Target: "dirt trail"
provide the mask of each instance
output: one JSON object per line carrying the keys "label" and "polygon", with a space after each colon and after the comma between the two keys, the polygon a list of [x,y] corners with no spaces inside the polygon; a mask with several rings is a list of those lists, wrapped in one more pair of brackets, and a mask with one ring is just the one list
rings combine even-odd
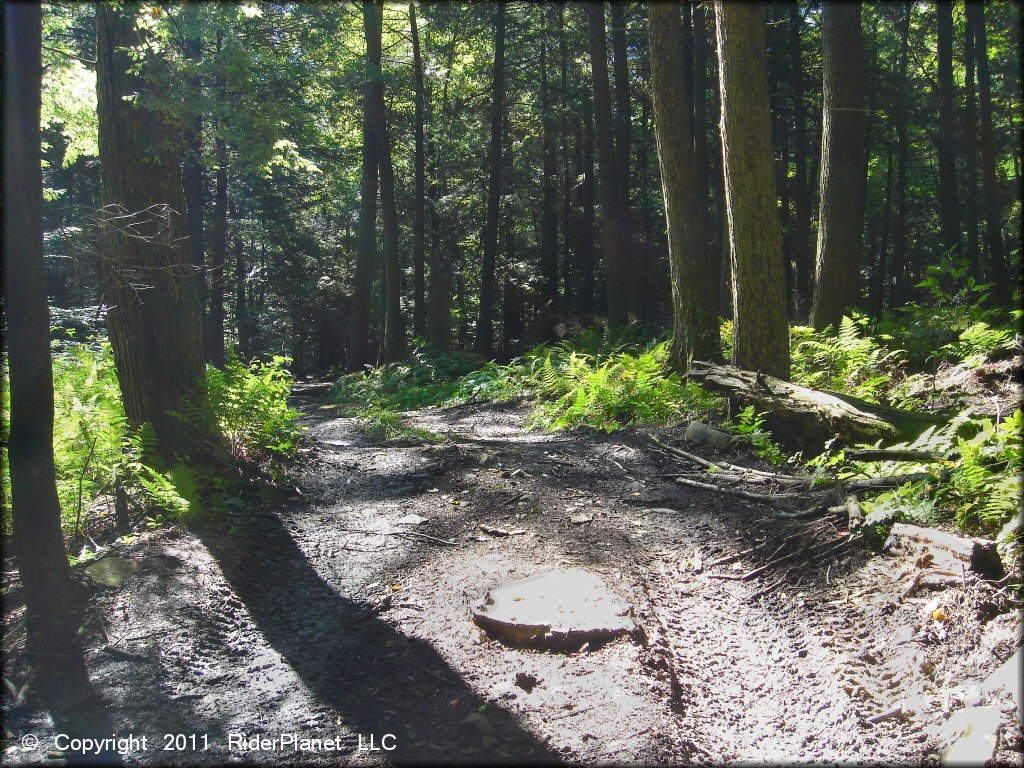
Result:
{"label": "dirt trail", "polygon": [[[524,430],[524,409],[508,404],[422,411],[409,416],[414,425],[447,436],[440,441],[379,444],[361,435],[355,422],[312,400],[304,403],[311,441],[295,477],[303,494],[286,508],[233,514],[231,533],[160,533],[119,551],[142,566],[118,588],[101,590],[95,606],[113,646],[149,660],[126,660],[94,648],[86,659],[97,691],[108,701],[118,733],[149,734],[151,747],[128,752],[127,762],[432,762],[625,762],[762,761],[918,763],[944,742],[939,723],[952,706],[949,691],[969,678],[981,678],[1013,650],[1020,616],[971,621],[937,641],[923,620],[925,599],[899,601],[893,563],[856,554],[788,571],[784,583],[761,598],[755,594],[779,575],[745,581],[716,579],[695,566],[785,530],[764,508],[673,484],[660,476],[669,469],[640,432],[544,434]],[[593,569],[633,605],[642,633],[578,655],[518,650],[491,641],[470,621],[469,605],[498,583],[561,565]],[[332,752],[247,751],[236,739],[287,735],[337,740]],[[40,759],[52,746],[44,722],[26,716],[9,726],[15,739],[29,730],[41,736],[40,749],[7,753],[10,760]],[[163,733],[208,734],[206,751],[161,751]],[[920,714],[870,725],[867,717],[916,695]],[[526,531],[506,538],[484,534],[480,524]],[[540,681],[529,693],[515,683],[520,672]],[[928,677],[920,674],[920,652],[935,661]],[[389,733],[391,752],[368,751]],[[760,561],[746,557],[735,566],[746,571]]]}

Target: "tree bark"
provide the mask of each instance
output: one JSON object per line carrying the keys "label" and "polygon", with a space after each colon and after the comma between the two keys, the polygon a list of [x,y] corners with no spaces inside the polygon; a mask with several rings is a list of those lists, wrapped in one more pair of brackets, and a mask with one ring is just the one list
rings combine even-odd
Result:
{"label": "tree bark", "polygon": [[683,35],[678,8],[675,4],[653,3],[648,5],[648,24],[655,130],[667,227],[674,324],[674,333],[671,355],[672,366],[682,373],[693,359],[714,359],[720,356],[720,346],[717,307],[713,288],[717,279],[708,236],[709,228],[705,200],[700,190],[689,117],[683,65]]}
{"label": "tree bark", "polygon": [[631,256],[632,240],[629,213],[630,204],[625,169],[622,165],[622,157],[616,148],[608,71],[603,2],[587,2],[589,41],[594,98],[595,131],[600,175],[599,188],[603,216],[604,252],[608,325],[613,328],[626,326],[634,309],[633,304],[635,279]]}
{"label": "tree bark", "polygon": [[371,82],[371,122],[377,162],[384,255],[384,313],[383,336],[379,359],[381,365],[404,359],[406,352],[403,315],[401,309],[401,262],[399,250],[399,228],[396,204],[394,177],[384,92],[381,51],[383,18],[383,5],[379,2],[363,2],[364,29],[366,38],[368,74]]}
{"label": "tree bark", "polygon": [[371,296],[377,251],[376,229],[378,185],[377,154],[374,133],[374,91],[378,84],[371,73],[368,44],[366,79],[364,85],[363,110],[362,165],[360,193],[360,208],[356,234],[356,266],[353,280],[349,338],[346,356],[346,368],[351,372],[362,371],[368,365],[374,363],[370,342]]}
{"label": "tree bark", "polygon": [[568,82],[568,56],[567,33],[565,22],[565,1],[561,0],[558,4],[558,25],[560,84],[560,116],[559,123],[562,172],[561,240],[561,271],[563,298],[561,303],[562,315],[567,317],[572,310],[575,298],[574,283],[576,277],[572,264],[571,239],[571,221],[572,217],[571,196],[572,185],[569,150],[569,105]]}
{"label": "tree bark", "polygon": [[[217,367],[223,367],[225,360],[225,265],[227,257],[228,157],[226,142],[222,134],[223,123],[219,121],[215,145],[217,168],[214,209],[214,225],[209,280],[209,300],[208,321],[204,327],[207,360]],[[227,99],[223,75],[218,75],[216,84],[219,98],[223,105]],[[219,56],[223,43],[223,35],[218,31],[217,50]]]}
{"label": "tree bark", "polygon": [[596,179],[593,113],[591,100],[584,94],[582,114],[576,141],[576,148],[578,177],[581,177],[579,188],[579,203],[580,211],[576,229],[576,259],[579,280],[578,301],[578,308],[581,315],[589,315],[595,311],[595,267],[594,244],[595,214],[595,193]]}
{"label": "tree bark", "polygon": [[966,175],[967,179],[965,220],[966,236],[966,255],[974,277],[981,277],[981,268],[978,246],[978,207],[977,202],[978,172],[977,121],[975,81],[975,38],[973,20],[968,14],[965,23],[964,57],[965,61],[965,91],[964,140]]}
{"label": "tree bark", "polygon": [[[188,249],[189,259],[194,269],[204,334],[206,322],[207,277],[205,267],[205,170],[202,159],[203,114],[201,109],[196,109],[185,121],[185,154],[183,168],[183,186],[187,217]],[[198,6],[185,5],[183,12],[191,34],[185,42],[185,53],[195,67],[202,60],[202,40],[195,27],[198,22]],[[188,85],[193,97],[198,100],[202,90],[202,79],[198,75],[188,78]]]}
{"label": "tree bark", "polygon": [[476,351],[487,358],[494,355],[494,294],[502,173],[502,134],[504,110],[505,74],[504,61],[506,6],[503,2],[495,6],[495,48],[492,79],[491,128],[488,166],[489,172],[487,195],[487,208],[483,244],[479,314],[477,328]]}
{"label": "tree bark", "polygon": [[23,585],[28,650],[34,653],[66,653],[75,635],[68,614],[71,603],[71,579],[61,526],[61,511],[57,494],[53,449],[53,383],[50,353],[50,330],[43,257],[43,196],[40,125],[42,69],[41,58],[42,6],[32,3],[4,3],[2,10],[3,58],[3,176],[5,189],[18,191],[4,195],[3,232],[4,309],[6,316],[6,340],[10,390],[9,438],[7,447],[12,497],[13,549]]}
{"label": "tree bark", "polygon": [[859,301],[859,282],[865,187],[866,113],[864,78],[864,57],[861,27],[861,8],[859,3],[826,3],[823,8],[822,26],[823,44],[823,118],[819,227],[816,266],[816,281],[811,314],[812,323],[819,331],[829,325],[837,329],[845,311]]}
{"label": "tree bark", "polygon": [[808,150],[806,108],[803,81],[803,65],[801,39],[803,20],[799,0],[793,0],[790,10],[790,47],[791,81],[794,110],[794,163],[793,192],[794,224],[793,243],[796,278],[795,285],[795,309],[798,316],[803,317],[809,308],[812,290],[812,264],[810,252],[811,197],[808,179]]}
{"label": "tree bark", "polygon": [[626,37],[626,21],[625,17],[626,3],[613,0],[609,3],[610,31],[612,50],[615,107],[614,112],[615,144],[624,185],[629,189],[631,174],[631,108],[630,81]]}
{"label": "tree bark", "polygon": [[127,51],[140,44],[141,34],[135,27],[134,8],[103,5],[97,6],[97,102],[101,177],[102,251],[106,283],[107,320],[126,416],[133,425],[152,424],[157,439],[156,452],[169,465],[182,456],[211,457],[213,425],[183,420],[174,415],[184,398],[201,399],[205,386],[205,369],[195,271],[189,261],[179,156],[170,142],[161,139],[175,134],[167,115],[151,106],[166,97],[166,86],[147,57],[136,63]]}
{"label": "tree bark", "polygon": [[998,305],[1005,306],[1010,302],[1011,287],[1003,250],[1000,206],[998,196],[994,139],[992,121],[992,102],[984,8],[982,3],[971,1],[966,4],[967,13],[974,31],[978,87],[980,127],[979,137],[980,143],[983,200],[986,220],[985,241],[988,249],[990,278],[993,284],[993,298]]}
{"label": "tree bark", "polygon": [[906,248],[907,234],[907,185],[906,170],[908,149],[907,132],[907,112],[905,100],[898,94],[906,93],[910,21],[912,6],[908,0],[904,4],[904,10],[900,23],[901,42],[898,63],[896,102],[893,106],[893,117],[897,143],[897,159],[898,167],[896,187],[897,193],[896,219],[894,224],[892,270],[895,278],[889,303],[893,307],[902,305],[907,299],[907,252]]}
{"label": "tree bark", "polygon": [[[546,34],[541,37],[540,65],[541,73],[542,151],[542,195],[540,259],[540,270],[542,282],[542,299],[540,311],[545,318],[545,337],[551,337],[558,314],[559,284],[558,267],[558,213],[556,205],[556,189],[557,165],[554,116],[552,109],[547,72]],[[542,15],[542,28],[546,30],[548,25],[544,22],[544,6],[540,6]]]}
{"label": "tree bark", "polygon": [[783,379],[789,378],[789,346],[783,257],[776,205],[766,61],[764,8],[760,5],[715,1],[715,10],[722,120],[723,156],[732,278],[734,330],[733,363],[743,368],[768,373]]}
{"label": "tree bark", "polygon": [[938,157],[940,224],[943,250],[952,257],[958,256],[960,251],[960,233],[956,178],[955,125],[954,106],[956,102],[953,79],[953,21],[951,0],[938,0],[936,5],[937,25],[938,128]]}
{"label": "tree bark", "polygon": [[424,100],[424,83],[419,34],[416,15],[415,3],[409,3],[409,10],[413,57],[415,122],[414,130],[415,148],[415,188],[413,206],[414,234],[414,335],[420,339],[426,332],[425,287],[425,189],[424,120],[425,109]]}

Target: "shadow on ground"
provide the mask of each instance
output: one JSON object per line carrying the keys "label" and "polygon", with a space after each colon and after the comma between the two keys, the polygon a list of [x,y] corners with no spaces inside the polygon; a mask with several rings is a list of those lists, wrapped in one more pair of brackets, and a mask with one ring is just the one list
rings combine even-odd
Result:
{"label": "shadow on ground", "polygon": [[394,734],[395,749],[386,756],[395,763],[477,762],[554,763],[558,758],[512,715],[487,704],[429,644],[402,634],[366,611],[366,606],[340,595],[321,578],[276,516],[252,517],[235,534],[203,533],[203,542],[219,562],[224,576],[244,603],[268,643],[278,651],[320,701],[339,713],[343,725],[368,739],[372,733],[379,744],[384,734]]}

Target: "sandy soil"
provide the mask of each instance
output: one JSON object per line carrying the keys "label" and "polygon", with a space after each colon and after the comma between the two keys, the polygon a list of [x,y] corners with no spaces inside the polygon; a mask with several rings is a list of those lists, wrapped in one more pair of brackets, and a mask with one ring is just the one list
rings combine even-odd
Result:
{"label": "sandy soil", "polygon": [[[846,549],[817,562],[799,557],[758,577],[742,580],[784,536],[830,539],[840,533],[837,521],[782,521],[759,504],[672,484],[673,461],[652,451],[647,436],[676,439],[679,429],[627,430],[608,436],[579,431],[551,435],[524,430],[524,408],[511,404],[423,410],[409,416],[413,425],[447,436],[439,441],[373,442],[329,405],[304,402],[310,441],[293,473],[300,494],[279,508],[232,513],[230,530],[159,531],[112,552],[141,566],[116,588],[97,587],[86,667],[114,734],[148,736],[148,745],[125,753],[129,764],[499,762],[529,763],[828,762],[930,764],[949,740],[944,724],[971,696],[964,693],[1009,657],[1020,642],[1021,617],[994,593],[967,585],[902,598],[909,564],[893,557]],[[509,648],[488,638],[470,619],[469,606],[499,583],[559,566],[592,569],[632,605],[640,631],[605,646],[573,654]],[[5,761],[20,764],[54,757],[55,725],[34,707],[31,695],[15,707],[5,698]],[[249,750],[243,738],[334,739],[329,751]],[[1007,713],[998,754],[1011,763],[1021,754],[1020,725]],[[208,737],[181,750],[164,750],[164,733]],[[713,561],[767,542],[771,545],[720,566]],[[5,672],[18,689],[23,668],[9,656]],[[904,714],[873,724],[868,720],[902,702]],[[493,537],[480,524],[524,532]],[[21,748],[29,733],[40,737],[36,749]],[[533,687],[516,685],[524,674],[538,680]],[[949,616],[941,625],[932,616],[938,606]]]}

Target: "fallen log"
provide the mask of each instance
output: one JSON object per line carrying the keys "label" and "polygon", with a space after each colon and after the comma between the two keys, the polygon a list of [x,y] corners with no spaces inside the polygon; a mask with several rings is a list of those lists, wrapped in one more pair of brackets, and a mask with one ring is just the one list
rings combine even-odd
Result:
{"label": "fallen log", "polygon": [[885,544],[885,550],[903,552],[914,555],[925,570],[930,570],[957,573],[966,568],[986,578],[997,579],[1003,575],[1003,568],[994,542],[984,539],[963,537],[943,531],[902,523],[895,523]]}
{"label": "fallen log", "polygon": [[734,366],[694,361],[687,373],[688,378],[699,383],[707,390],[753,406],[760,413],[764,413],[766,425],[771,429],[774,438],[785,444],[816,453],[821,451],[828,440],[838,438],[844,444],[864,442],[913,440],[929,425],[945,421],[943,416],[880,406],[844,395],[805,387],[756,372],[747,371]]}

